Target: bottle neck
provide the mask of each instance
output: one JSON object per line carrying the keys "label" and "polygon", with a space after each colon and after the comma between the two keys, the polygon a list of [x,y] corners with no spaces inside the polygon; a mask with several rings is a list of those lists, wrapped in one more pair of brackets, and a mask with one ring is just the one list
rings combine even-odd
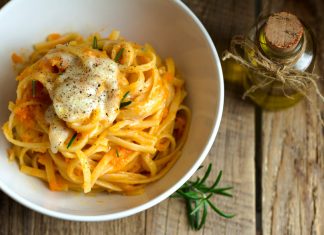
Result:
{"label": "bottle neck", "polygon": [[285,62],[289,63],[293,60],[300,57],[300,56],[303,52],[303,50],[305,47],[305,39],[304,34],[301,38],[297,45],[292,49],[287,51],[283,50],[274,50],[269,44],[266,39],[264,31],[264,24],[259,30],[259,31],[256,36],[257,36],[257,41],[260,47],[265,56],[272,60],[280,61],[281,63],[285,63]]}

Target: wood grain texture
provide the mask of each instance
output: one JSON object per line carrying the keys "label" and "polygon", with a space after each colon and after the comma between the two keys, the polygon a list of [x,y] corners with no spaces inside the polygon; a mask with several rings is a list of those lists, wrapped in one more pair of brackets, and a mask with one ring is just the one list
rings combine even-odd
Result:
{"label": "wood grain texture", "polygon": [[[309,234],[317,235],[324,234],[324,222],[323,224],[324,213],[324,130],[314,112],[314,110],[309,103],[303,101],[294,107],[281,112],[264,112],[262,120],[263,131],[262,138],[262,157],[263,161],[262,170],[262,192],[263,198],[262,217],[263,235],[290,234],[296,235]],[[319,0],[307,1],[262,1],[265,8],[265,12],[270,12],[283,10],[287,10],[296,14],[313,29],[316,33],[318,45],[318,65],[320,65],[318,72],[323,76],[324,74],[323,66],[324,58],[324,20],[323,16],[324,2]],[[324,107],[315,96],[310,97],[314,100],[314,103],[323,113]],[[320,85],[323,89],[323,80]]]}
{"label": "wood grain texture", "polygon": [[[194,232],[189,229],[186,218],[185,205],[181,200],[169,199],[146,211],[127,218],[111,222],[85,223],[65,221],[45,216],[30,210],[20,205],[0,192],[0,234],[12,234],[16,235],[25,234],[132,234],[211,234],[215,235],[222,234],[234,234],[251,235],[255,234],[255,168],[254,164],[255,146],[255,114],[253,105],[242,101],[228,86],[226,92],[224,112],[221,127],[216,140],[204,164],[213,163],[214,169],[211,179],[216,177],[219,170],[224,170],[223,185],[234,185],[234,198],[217,198],[213,200],[218,206],[228,212],[234,212],[237,216],[230,220],[223,219],[210,212],[206,225],[202,231]],[[235,0],[186,0],[185,2],[203,22],[215,43],[219,53],[227,47],[230,39],[235,34],[243,34],[254,21],[254,0],[241,1]],[[6,2],[1,0],[0,3]]]}

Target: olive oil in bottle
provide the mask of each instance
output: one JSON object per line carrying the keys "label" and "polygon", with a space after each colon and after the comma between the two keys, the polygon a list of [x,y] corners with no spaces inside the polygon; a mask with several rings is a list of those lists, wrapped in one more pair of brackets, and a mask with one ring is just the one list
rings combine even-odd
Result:
{"label": "olive oil in bottle", "polygon": [[[250,31],[247,36],[258,48],[265,58],[277,65],[289,67],[295,70],[312,73],[314,65],[316,50],[314,38],[308,27],[299,20],[295,15],[285,12],[279,12],[259,21]],[[248,97],[257,104],[263,108],[271,110],[275,110],[289,107],[301,100],[305,96],[297,89],[287,86],[286,82],[277,80],[265,85],[260,86],[256,89],[248,92]],[[258,86],[259,84],[267,79],[266,75],[261,75],[250,70],[245,77],[243,83],[244,89],[247,90],[254,86]],[[247,49],[244,50],[245,58],[248,61],[254,66],[258,67],[254,52]]]}

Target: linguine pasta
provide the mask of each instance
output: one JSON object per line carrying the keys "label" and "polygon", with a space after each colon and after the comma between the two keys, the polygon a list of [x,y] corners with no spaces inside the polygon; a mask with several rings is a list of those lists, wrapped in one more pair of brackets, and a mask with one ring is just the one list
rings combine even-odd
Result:
{"label": "linguine pasta", "polygon": [[[5,136],[12,146],[8,151],[10,160],[17,160],[22,172],[48,182],[49,188],[56,191],[75,190],[87,193],[104,191],[131,194],[141,193],[145,185],[159,179],[169,171],[179,157],[189,128],[190,110],[182,103],[186,95],[183,81],[176,73],[174,62],[170,57],[163,61],[149,44],[143,46],[123,39],[117,31],[113,31],[108,38],[103,38],[97,33],[84,40],[77,32],[64,35],[54,34],[49,35],[46,41],[36,44],[30,58],[22,64],[23,68],[17,78],[17,101],[9,103],[10,117],[3,127]],[[14,62],[23,62],[16,54]]]}

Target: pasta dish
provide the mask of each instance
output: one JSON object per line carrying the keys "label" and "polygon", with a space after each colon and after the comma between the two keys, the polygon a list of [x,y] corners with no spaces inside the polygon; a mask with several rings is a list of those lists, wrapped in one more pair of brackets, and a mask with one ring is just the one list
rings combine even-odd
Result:
{"label": "pasta dish", "polygon": [[103,191],[124,193],[129,195],[142,193],[146,184],[156,181],[166,174],[180,156],[188,131],[191,111],[182,103],[186,95],[183,82],[176,70],[173,59],[169,58],[162,60],[150,44],[141,45],[126,40],[120,36],[118,31],[113,31],[107,38],[95,33],[86,38],[76,33],[60,34],[50,34],[44,42],[35,44],[33,53],[26,59],[16,54],[11,55],[13,62],[22,69],[16,79],[18,81],[16,102],[9,102],[10,117],[3,127],[4,136],[13,144],[8,151],[9,159],[17,161],[22,172],[40,179],[48,183],[50,189],[56,191],[76,190],[86,193]]}

